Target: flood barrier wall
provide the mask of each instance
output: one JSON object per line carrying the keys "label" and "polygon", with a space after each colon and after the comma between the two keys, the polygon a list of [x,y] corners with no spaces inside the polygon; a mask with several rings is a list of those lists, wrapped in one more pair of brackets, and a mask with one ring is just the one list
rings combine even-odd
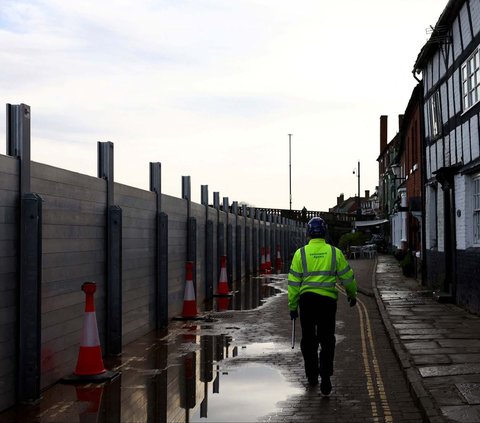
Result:
{"label": "flood barrier wall", "polygon": [[[20,402],[30,401],[40,396],[39,392],[74,371],[82,333],[85,298],[80,286],[87,281],[96,281],[95,307],[103,354],[120,355],[123,346],[156,329],[167,326],[171,318],[181,315],[185,284],[185,261],[194,261],[194,284],[199,311],[203,310],[215,292],[218,281],[220,256],[227,255],[228,281],[235,281],[259,271],[261,248],[270,247],[272,264],[275,260],[277,245],[286,264],[295,250],[305,241],[303,224],[273,215],[261,214],[257,209],[241,206],[223,196],[223,204],[219,204],[219,193],[214,193],[213,206],[208,203],[208,187],[202,186],[202,205],[190,201],[189,177],[184,178],[181,199],[160,193],[161,180],[160,163],[151,163],[151,192],[113,182],[113,144],[99,143],[99,178],[29,161],[29,157],[0,154],[0,411]],[[110,149],[107,153],[100,151],[105,146]]]}

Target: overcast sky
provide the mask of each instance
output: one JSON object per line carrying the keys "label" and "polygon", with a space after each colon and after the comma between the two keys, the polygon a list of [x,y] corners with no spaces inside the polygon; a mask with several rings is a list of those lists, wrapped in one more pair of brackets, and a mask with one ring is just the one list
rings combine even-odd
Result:
{"label": "overcast sky", "polygon": [[[292,133],[292,209],[326,210],[335,205],[337,195],[354,196],[357,192],[357,177],[352,172],[361,161],[361,193],[378,185],[379,116],[389,115],[389,140],[398,131],[398,115],[404,112],[416,82],[411,72],[418,53],[429,37],[425,29],[436,23],[448,0],[351,0],[335,1],[313,0],[83,0],[0,0],[0,96],[3,103],[31,105],[32,111],[32,160],[94,176],[97,168],[97,140],[114,142],[116,182],[149,189],[149,162],[162,162],[162,192],[180,197],[182,175],[191,175],[192,199],[200,203],[200,185],[208,184],[211,203],[214,190],[224,197],[258,207],[289,208],[289,133]],[[0,120],[0,132],[5,134],[5,117]],[[5,142],[0,144],[0,154],[6,154]]]}

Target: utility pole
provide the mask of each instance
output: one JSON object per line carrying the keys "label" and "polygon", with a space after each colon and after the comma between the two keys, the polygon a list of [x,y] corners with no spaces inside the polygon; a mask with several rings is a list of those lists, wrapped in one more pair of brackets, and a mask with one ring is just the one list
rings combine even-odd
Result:
{"label": "utility pole", "polygon": [[357,198],[358,203],[357,212],[357,216],[359,216],[363,213],[361,213],[361,209],[360,190],[360,161],[358,161],[357,171],[358,185],[358,200]]}
{"label": "utility pole", "polygon": [[290,196],[289,194],[290,202],[290,212],[292,209],[292,194],[291,175],[291,138],[292,134],[288,134],[289,138],[289,190]]}

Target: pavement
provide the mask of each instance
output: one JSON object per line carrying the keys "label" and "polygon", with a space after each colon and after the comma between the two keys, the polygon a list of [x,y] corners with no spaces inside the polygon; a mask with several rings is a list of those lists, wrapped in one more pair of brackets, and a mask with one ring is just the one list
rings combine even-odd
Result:
{"label": "pavement", "polygon": [[417,400],[425,421],[433,423],[448,422],[476,423],[480,422],[480,317],[452,304],[440,303],[434,299],[432,293],[414,279],[403,276],[395,257],[388,255],[378,255],[377,266],[372,288],[386,329],[409,385],[411,393]]}

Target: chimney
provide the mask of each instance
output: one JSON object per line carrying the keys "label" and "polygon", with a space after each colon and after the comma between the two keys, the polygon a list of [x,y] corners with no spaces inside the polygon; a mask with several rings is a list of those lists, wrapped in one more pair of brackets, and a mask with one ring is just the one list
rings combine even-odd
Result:
{"label": "chimney", "polygon": [[365,199],[366,199],[368,200],[370,196],[370,192],[369,190],[365,190]]}
{"label": "chimney", "polygon": [[399,114],[398,117],[399,132],[400,132],[402,127],[404,116],[404,114]]}
{"label": "chimney", "polygon": [[387,125],[388,121],[388,116],[384,115],[380,115],[380,153],[382,153],[386,147],[388,142],[387,141],[388,133],[387,129],[388,129]]}
{"label": "chimney", "polygon": [[338,198],[337,196],[337,206],[340,206],[344,201],[344,195],[342,192]]}

